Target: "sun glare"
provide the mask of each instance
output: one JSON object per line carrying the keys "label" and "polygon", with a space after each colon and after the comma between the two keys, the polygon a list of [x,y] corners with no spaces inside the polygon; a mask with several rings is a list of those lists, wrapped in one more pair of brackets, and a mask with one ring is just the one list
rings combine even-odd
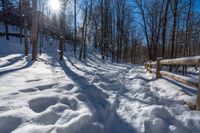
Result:
{"label": "sun glare", "polygon": [[61,7],[60,2],[59,0],[49,0],[49,6],[53,11],[58,12],[59,11]]}

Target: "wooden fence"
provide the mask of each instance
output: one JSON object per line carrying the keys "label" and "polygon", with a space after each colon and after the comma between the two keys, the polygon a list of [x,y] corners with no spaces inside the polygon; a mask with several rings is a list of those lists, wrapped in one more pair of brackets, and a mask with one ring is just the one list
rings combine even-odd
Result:
{"label": "wooden fence", "polygon": [[196,80],[193,78],[180,75],[165,71],[162,71],[162,67],[168,65],[183,65],[181,66],[190,65],[196,65],[200,66],[200,56],[195,56],[193,57],[188,57],[172,59],[166,59],[158,58],[157,61],[153,61],[153,62],[150,61],[145,63],[145,68],[150,72],[154,72],[156,73],[156,77],[157,79],[163,77],[161,76],[165,76],[173,79],[190,86],[194,87],[198,89],[197,92],[196,109],[200,111],[200,70],[199,71],[199,79],[197,80]]}

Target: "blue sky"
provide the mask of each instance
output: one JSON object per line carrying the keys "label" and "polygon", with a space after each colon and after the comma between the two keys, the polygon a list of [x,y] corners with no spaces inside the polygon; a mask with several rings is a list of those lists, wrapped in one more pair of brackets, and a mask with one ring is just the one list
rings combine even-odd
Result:
{"label": "blue sky", "polygon": [[195,4],[195,8],[196,6],[195,10],[197,10],[200,14],[200,0],[197,0]]}

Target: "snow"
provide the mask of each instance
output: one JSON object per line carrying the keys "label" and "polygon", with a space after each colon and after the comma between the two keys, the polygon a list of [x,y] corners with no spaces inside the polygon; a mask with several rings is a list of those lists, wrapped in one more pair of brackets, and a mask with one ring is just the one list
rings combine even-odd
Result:
{"label": "snow", "polygon": [[56,44],[52,46],[45,46],[45,53],[39,56],[38,61],[34,62],[30,60],[30,56],[26,57],[23,56],[23,46],[19,44],[19,40],[13,38],[8,43],[4,38],[0,38],[0,113],[0,133],[7,133],[11,132],[16,133],[82,133],[156,133],[164,132],[175,133],[196,133],[200,132],[200,113],[197,111],[192,111],[185,103],[186,101],[195,102],[196,96],[196,89],[166,78],[156,80],[155,75],[147,72],[142,65],[118,64],[109,62],[105,62],[100,59],[100,55],[89,48],[88,60],[81,62],[73,57],[72,52],[72,48],[68,44],[66,56],[63,61],[58,61],[58,55],[55,48]]}

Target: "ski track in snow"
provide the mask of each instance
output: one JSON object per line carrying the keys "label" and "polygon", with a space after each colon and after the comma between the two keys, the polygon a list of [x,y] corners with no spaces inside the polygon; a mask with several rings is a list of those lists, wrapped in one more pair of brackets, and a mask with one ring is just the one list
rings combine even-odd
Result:
{"label": "ski track in snow", "polygon": [[184,100],[195,100],[195,89],[182,85],[181,86],[166,79],[162,79],[156,80],[154,75],[147,73],[145,69],[141,66],[126,64],[118,64],[100,61],[99,57],[88,56],[87,62],[80,62],[75,59],[69,54],[64,61],[57,61],[55,53],[47,53],[40,56],[37,62],[31,61],[29,57],[24,58],[21,54],[15,54],[0,57],[0,121],[0,133],[88,133],[135,133],[139,132],[152,133],[191,133],[189,132],[198,133],[200,130],[200,112],[192,111],[185,105]]}

